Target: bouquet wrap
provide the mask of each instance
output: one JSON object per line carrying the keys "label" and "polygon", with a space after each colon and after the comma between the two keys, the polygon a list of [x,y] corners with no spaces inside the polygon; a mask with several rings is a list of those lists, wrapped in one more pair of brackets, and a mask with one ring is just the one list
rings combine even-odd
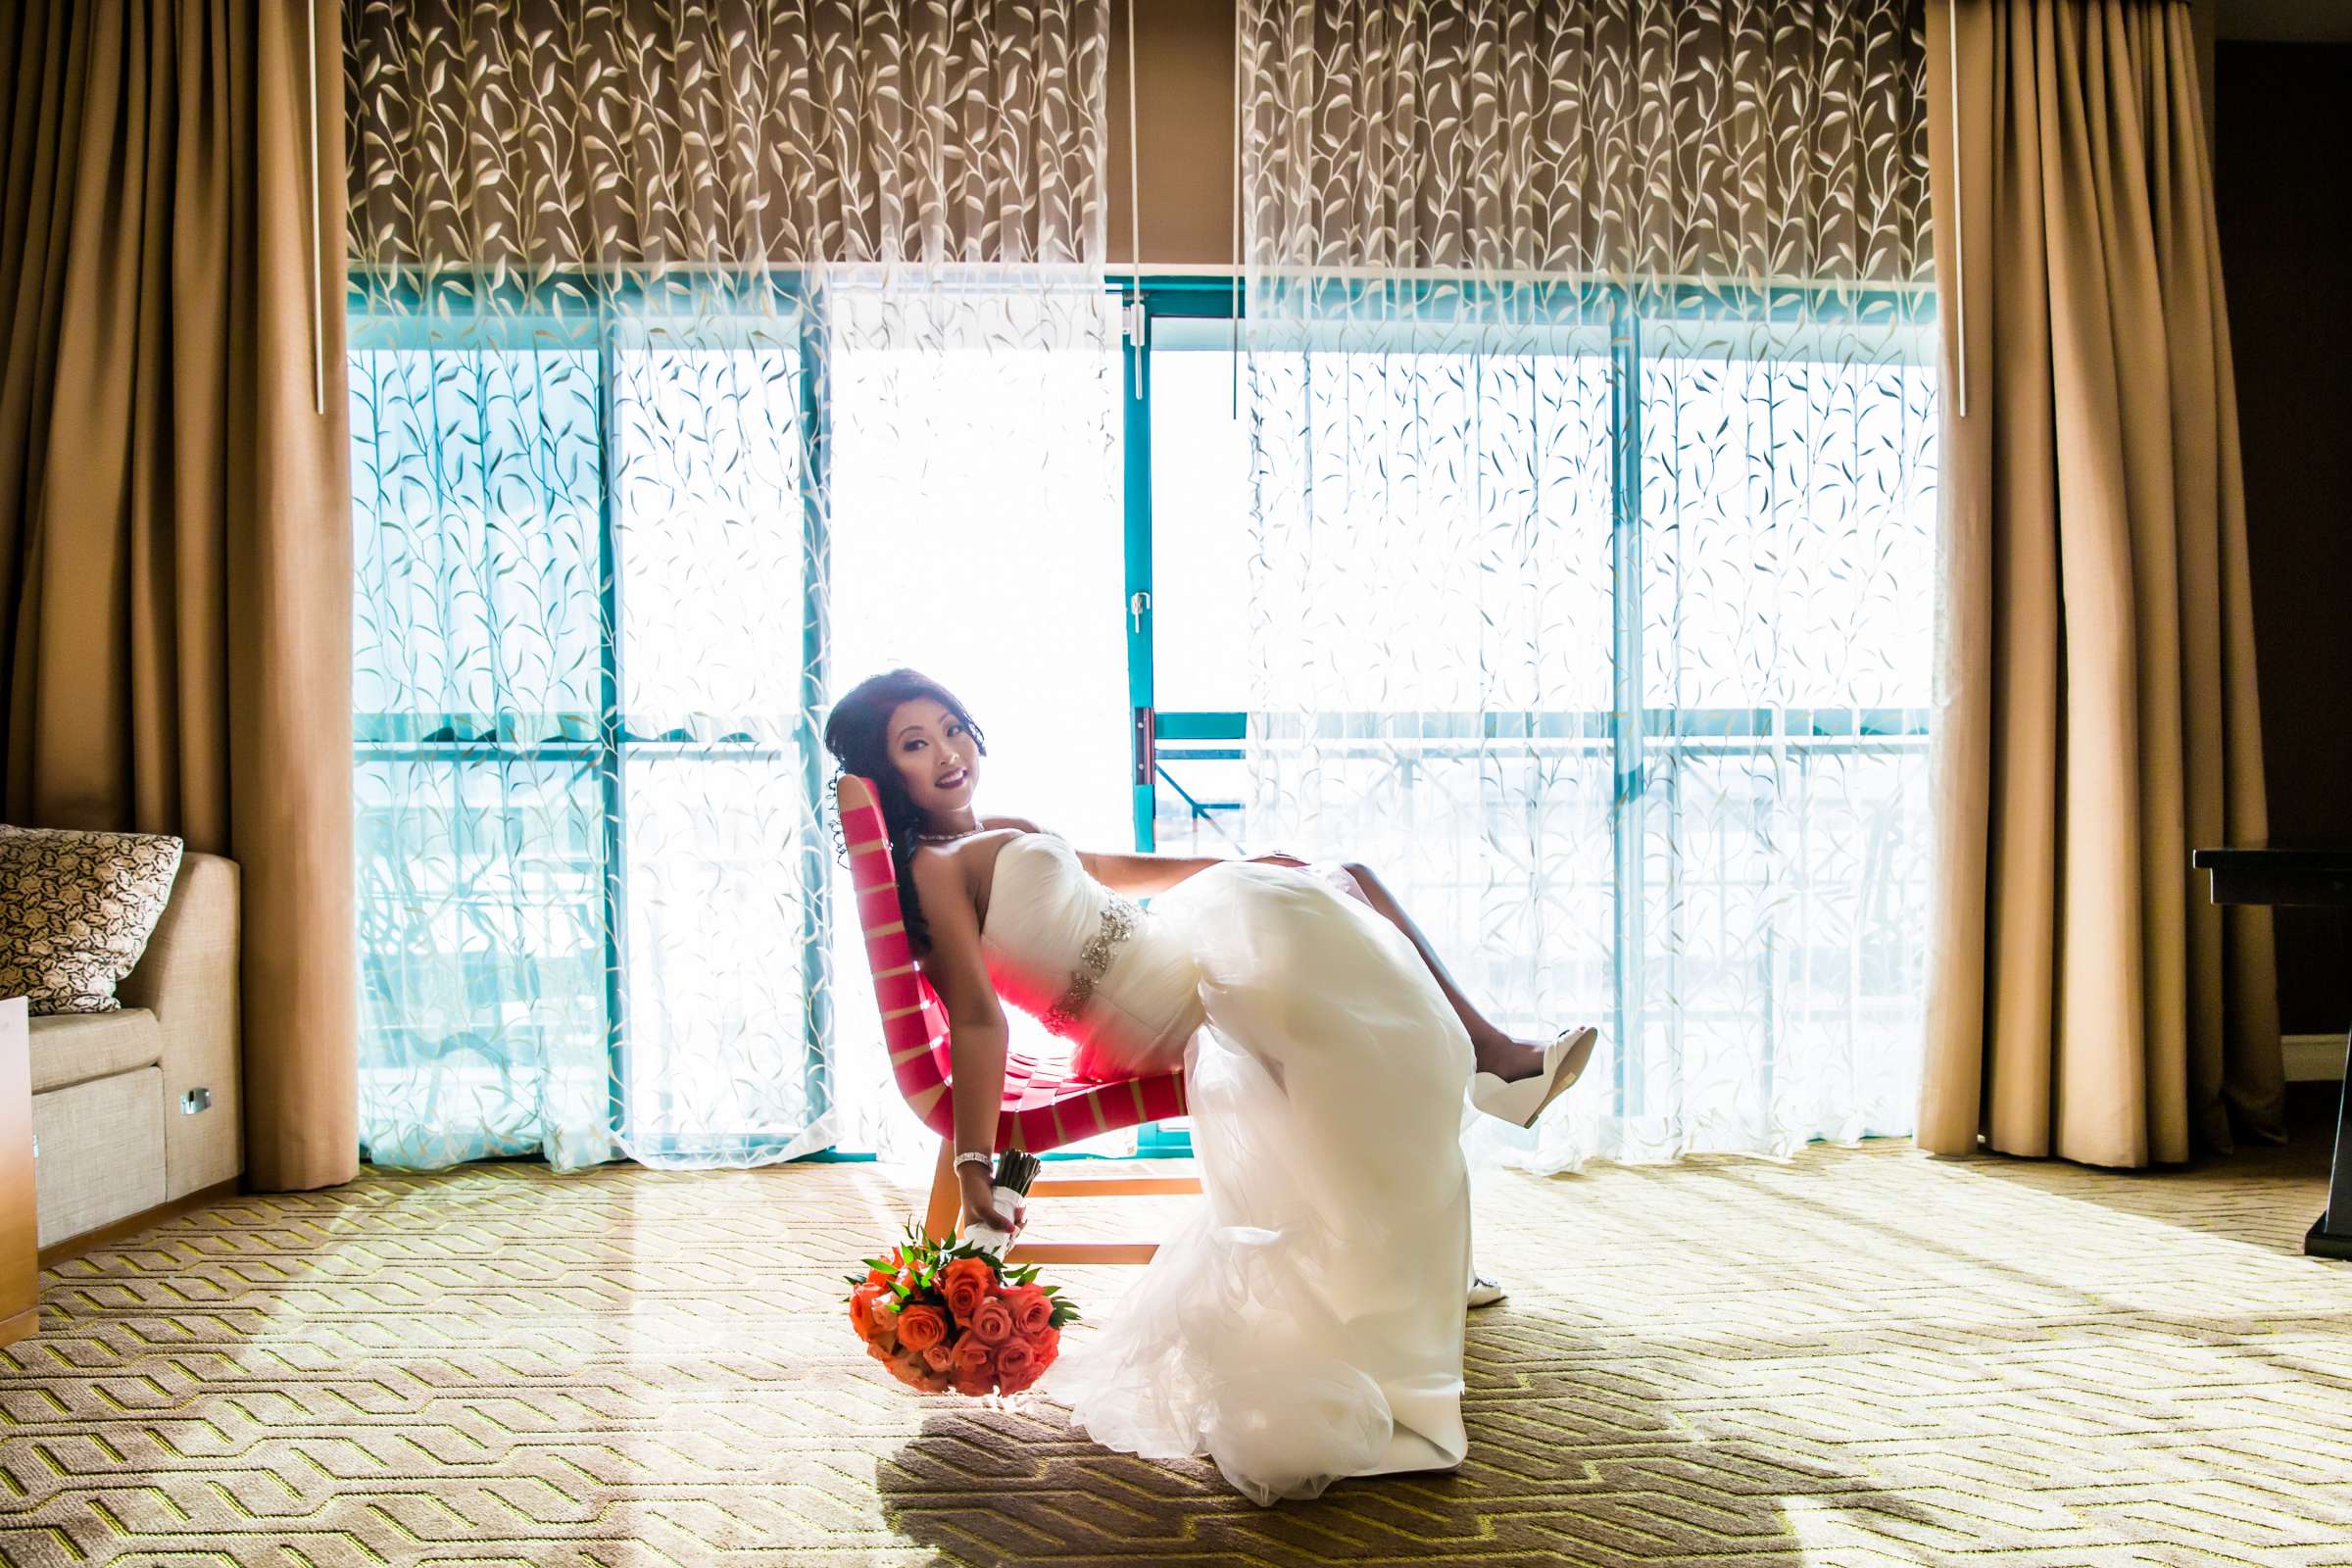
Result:
{"label": "bouquet wrap", "polygon": [[[999,1210],[1008,1215],[1015,1213],[1025,1199],[1038,1173],[1040,1162],[1035,1155],[1016,1150],[1007,1150],[1000,1154],[992,1186],[992,1196]],[[1015,1233],[985,1224],[975,1224],[966,1230],[966,1241],[1000,1258],[1008,1248]]]}

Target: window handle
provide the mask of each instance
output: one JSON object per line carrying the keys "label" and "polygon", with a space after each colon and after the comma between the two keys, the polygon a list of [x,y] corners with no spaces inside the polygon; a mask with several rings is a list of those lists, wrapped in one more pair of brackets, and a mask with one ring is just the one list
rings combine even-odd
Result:
{"label": "window handle", "polygon": [[1137,591],[1131,595],[1129,603],[1132,630],[1138,636],[1141,632],[1141,615],[1152,607],[1152,594],[1147,591]]}

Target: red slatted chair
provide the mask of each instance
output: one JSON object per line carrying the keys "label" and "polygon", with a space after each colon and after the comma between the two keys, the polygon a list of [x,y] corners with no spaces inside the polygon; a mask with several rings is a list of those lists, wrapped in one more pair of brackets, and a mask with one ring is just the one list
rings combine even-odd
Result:
{"label": "red slatted chair", "polygon": [[[868,779],[845,775],[836,790],[869,964],[896,1081],[910,1109],[943,1140],[925,1219],[927,1236],[950,1239],[959,1223],[960,1196],[953,1165],[954,1137],[949,1022],[942,1004],[915,965],[906,935],[887,835],[873,787]],[[1071,1081],[1062,1076],[1066,1064],[1008,1053],[1004,1093],[996,1147],[1042,1152],[1088,1137],[1185,1114],[1185,1091],[1181,1072],[1104,1083]],[[1201,1189],[1196,1177],[1048,1180],[1041,1175],[1030,1198],[1198,1194]],[[1150,1260],[1156,1247],[1148,1242],[1014,1245],[1008,1260],[1070,1263],[1138,1263]]]}

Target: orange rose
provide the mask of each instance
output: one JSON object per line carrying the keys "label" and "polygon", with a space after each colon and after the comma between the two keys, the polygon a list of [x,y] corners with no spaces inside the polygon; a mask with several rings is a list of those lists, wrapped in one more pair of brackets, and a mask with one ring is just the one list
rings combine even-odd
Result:
{"label": "orange rose", "polygon": [[958,1341],[954,1348],[951,1375],[953,1386],[959,1394],[976,1396],[989,1393],[994,1385],[994,1359],[988,1348],[973,1335],[967,1334]]}
{"label": "orange rose", "polygon": [[921,1353],[926,1364],[934,1373],[947,1373],[953,1369],[953,1353],[945,1344],[935,1344],[925,1348]]}
{"label": "orange rose", "polygon": [[861,1340],[872,1341],[874,1329],[874,1311],[876,1304],[885,1295],[883,1287],[870,1282],[858,1287],[850,1298],[849,1309],[854,1328]]}
{"label": "orange rose", "polygon": [[892,1298],[886,1296],[877,1301],[872,1311],[872,1342],[887,1349],[897,1349],[897,1325],[900,1314]]}
{"label": "orange rose", "polygon": [[1031,1285],[1014,1288],[1006,1293],[1006,1299],[1014,1315],[1017,1331],[1023,1338],[1034,1339],[1039,1332],[1050,1326],[1054,1303],[1042,1288]]}
{"label": "orange rose", "polygon": [[1035,1335],[1023,1335],[1023,1339],[1037,1355],[1041,1369],[1052,1364],[1057,1358],[1059,1331],[1049,1325]]}
{"label": "orange rose", "polygon": [[869,1342],[866,1347],[867,1352],[871,1357],[886,1364],[891,1362],[894,1355],[893,1351],[877,1344]]}
{"label": "orange rose", "polygon": [[1012,1310],[1003,1297],[992,1296],[980,1301],[968,1318],[969,1332],[991,1349],[1004,1345],[1015,1336],[1015,1322]]}
{"label": "orange rose", "polygon": [[919,1390],[929,1374],[929,1370],[919,1355],[897,1354],[891,1357],[886,1363],[891,1373],[903,1383]]}
{"label": "orange rose", "polygon": [[995,1286],[995,1270],[984,1259],[967,1257],[954,1260],[940,1273],[939,1288],[957,1323],[968,1323],[974,1310]]}
{"label": "orange rose", "polygon": [[883,1268],[869,1268],[866,1278],[868,1283],[887,1286],[895,1281],[902,1265],[903,1252],[899,1250],[894,1249],[882,1257]]}
{"label": "orange rose", "polygon": [[939,1345],[946,1339],[948,1327],[945,1315],[938,1307],[924,1304],[906,1306],[898,1314],[897,1331],[899,1342],[908,1351],[919,1352]]}
{"label": "orange rose", "polygon": [[1028,1342],[1015,1338],[997,1351],[995,1364],[999,1387],[1007,1395],[1020,1393],[1033,1385],[1044,1369],[1043,1364]]}

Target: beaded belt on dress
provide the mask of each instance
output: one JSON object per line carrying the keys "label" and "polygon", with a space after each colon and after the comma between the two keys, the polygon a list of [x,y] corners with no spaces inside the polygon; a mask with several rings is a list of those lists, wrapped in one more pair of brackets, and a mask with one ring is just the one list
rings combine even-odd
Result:
{"label": "beaded belt on dress", "polygon": [[1104,904],[1097,930],[1083,946],[1068,987],[1043,1014],[1040,1022],[1052,1035],[1066,1036],[1075,1025],[1078,1016],[1119,951],[1134,933],[1141,918],[1141,908],[1129,901],[1114,895]]}

